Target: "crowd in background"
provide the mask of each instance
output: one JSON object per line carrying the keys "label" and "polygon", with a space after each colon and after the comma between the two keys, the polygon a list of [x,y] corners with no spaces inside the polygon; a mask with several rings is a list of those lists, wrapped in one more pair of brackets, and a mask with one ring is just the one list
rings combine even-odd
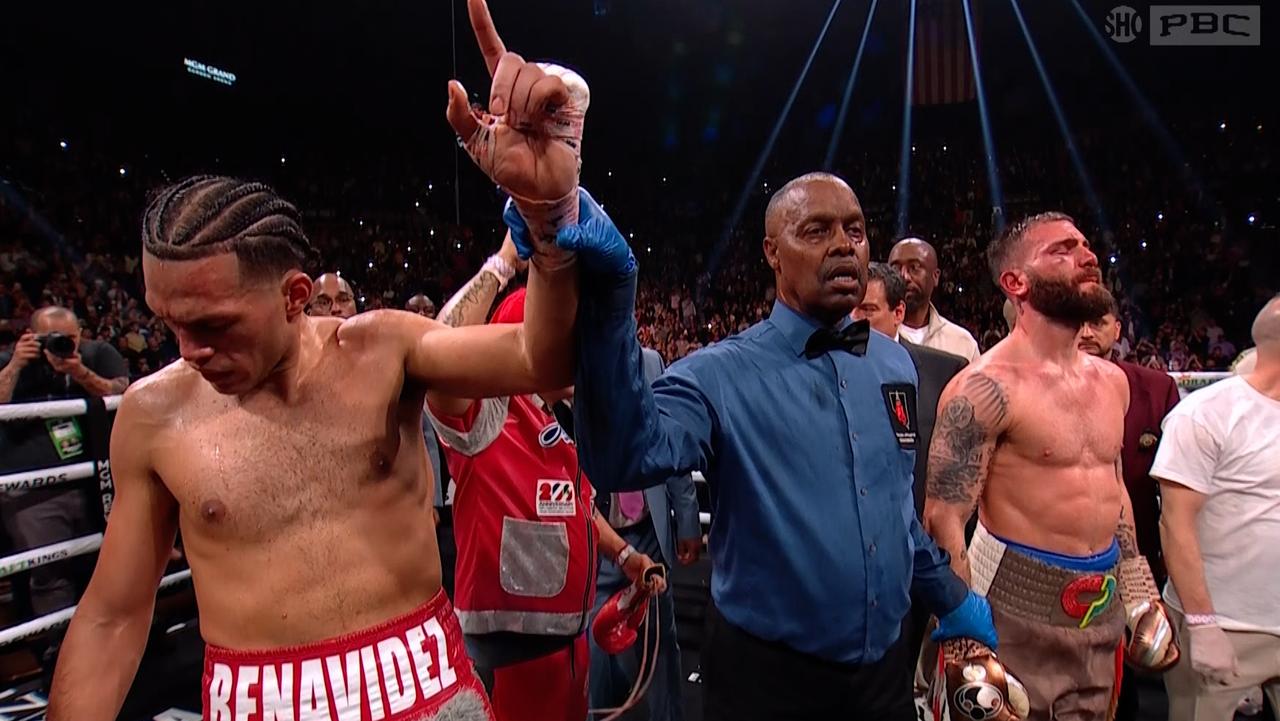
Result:
{"label": "crowd in background", "polygon": [[[1277,290],[1274,203],[1265,193],[1275,168],[1262,126],[1231,129],[1205,123],[1186,152],[1199,170],[1171,173],[1164,148],[1148,133],[1081,135],[1076,146],[1084,167],[1093,169],[1088,187],[1081,181],[1066,147],[1011,143],[998,157],[1005,219],[1053,208],[1073,212],[1092,243],[1123,313],[1125,357],[1151,367],[1172,370],[1222,370],[1248,344],[1248,318]],[[139,221],[149,191],[175,179],[145,163],[121,166],[95,150],[19,137],[0,172],[0,351],[9,347],[26,327],[32,310],[47,305],[64,305],[80,316],[84,337],[111,343],[127,360],[134,378],[153,372],[178,356],[172,335],[147,310],[141,285]],[[750,196],[737,226],[723,232],[735,193],[702,185],[680,189],[665,179],[636,178],[623,192],[596,193],[631,238],[642,268],[637,317],[642,342],[673,361],[767,317],[776,296],[760,248],[763,204],[773,189],[767,180]],[[384,164],[379,178],[296,170],[282,158],[255,174],[274,184],[303,210],[305,229],[325,259],[321,271],[338,271],[354,285],[362,309],[401,308],[410,296],[424,292],[439,305],[472,274],[501,241],[496,196],[492,221],[449,222],[454,200],[448,183],[414,175],[409,162]],[[922,237],[936,245],[942,276],[933,300],[943,315],[969,329],[985,351],[1006,334],[999,295],[988,274],[983,250],[996,225],[982,148],[920,143],[912,153],[908,222],[898,227],[897,161],[885,151],[854,153],[836,169],[858,192],[867,216],[873,259],[883,260],[900,234]]]}

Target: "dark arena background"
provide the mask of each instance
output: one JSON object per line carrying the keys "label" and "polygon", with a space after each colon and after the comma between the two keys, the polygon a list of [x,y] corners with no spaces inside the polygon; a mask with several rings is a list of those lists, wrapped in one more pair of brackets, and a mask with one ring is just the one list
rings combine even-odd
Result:
{"label": "dark arena background", "polygon": [[[933,244],[940,272],[932,304],[988,351],[1010,333],[983,250],[1009,222],[1047,209],[1067,212],[1090,242],[1122,322],[1114,358],[1170,374],[1185,394],[1230,377],[1259,311],[1280,289],[1280,187],[1275,43],[1267,34],[1272,5],[1161,6],[1122,0],[490,0],[494,22],[509,50],[576,69],[592,88],[582,147],[581,182],[607,210],[638,259],[638,340],[672,364],[769,317],[778,291],[761,251],[766,203],[786,181],[813,170],[844,177],[862,205],[872,261],[887,261],[896,240],[915,236]],[[303,229],[322,257],[318,272],[336,272],[349,283],[360,312],[402,308],[419,293],[440,308],[502,243],[504,193],[471,162],[445,118],[446,82],[457,77],[481,107],[488,101],[488,75],[461,0],[340,3],[208,1],[165,3],[10,3],[0,16],[0,351],[9,363],[40,307],[74,310],[85,343],[117,352],[132,383],[182,359],[177,337],[145,302],[140,221],[152,191],[198,172],[262,180],[299,208]],[[114,492],[107,451],[119,392],[51,394],[19,402],[0,377],[0,501],[0,721],[43,719],[62,636],[93,571]],[[203,651],[193,588],[180,541],[164,576],[145,653],[119,719],[200,719]],[[701,656],[712,573],[708,548],[689,566],[668,559],[681,663],[679,693],[685,719],[703,718]],[[1165,683],[1155,674],[1137,676],[1126,718],[1167,719]],[[452,494],[446,490],[440,541],[446,589],[453,585]],[[694,472],[702,525],[710,529],[716,488]],[[1275,719],[1275,710],[1251,693],[1238,718]],[[622,718],[659,719],[643,699]]]}

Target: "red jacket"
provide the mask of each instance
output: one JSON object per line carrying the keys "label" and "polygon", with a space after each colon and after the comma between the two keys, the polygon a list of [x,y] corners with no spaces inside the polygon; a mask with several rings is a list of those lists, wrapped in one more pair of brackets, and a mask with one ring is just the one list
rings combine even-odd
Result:
{"label": "red jacket", "polygon": [[1162,585],[1166,577],[1159,535],[1159,485],[1150,475],[1164,418],[1179,400],[1178,386],[1167,373],[1121,361],[1116,363],[1125,373],[1129,382],[1130,396],[1129,407],[1125,417],[1125,428],[1122,458],[1124,481],[1133,506],[1135,527],[1140,552],[1148,559],[1158,583]]}
{"label": "red jacket", "polygon": [[595,538],[591,523],[591,489],[585,476],[579,473],[576,449],[552,416],[539,409],[528,396],[473,401],[464,417],[450,417],[428,408],[430,418],[440,438],[456,487],[453,509],[457,556],[454,603],[464,634],[482,634],[503,631],[540,635],[574,635],[584,629],[595,597]]}

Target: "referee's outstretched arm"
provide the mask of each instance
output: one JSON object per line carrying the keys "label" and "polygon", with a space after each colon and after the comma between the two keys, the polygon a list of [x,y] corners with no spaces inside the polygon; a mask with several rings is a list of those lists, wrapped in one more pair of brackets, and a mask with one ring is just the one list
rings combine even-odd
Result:
{"label": "referee's outstretched arm", "polygon": [[673,475],[706,470],[712,460],[718,421],[710,398],[700,382],[682,362],[669,370],[650,387],[644,375],[634,313],[637,273],[634,268],[622,277],[585,279],[579,307],[577,363],[574,412],[578,438],[580,463],[594,486],[601,491],[637,490],[662,484]]}

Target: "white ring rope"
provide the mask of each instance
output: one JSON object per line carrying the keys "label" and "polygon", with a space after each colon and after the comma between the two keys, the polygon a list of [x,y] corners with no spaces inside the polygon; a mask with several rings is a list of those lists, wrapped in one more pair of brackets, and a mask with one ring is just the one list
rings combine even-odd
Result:
{"label": "white ring rope", "polygon": [[[88,413],[88,401],[81,399],[63,400],[0,405],[0,422],[29,419],[42,419],[81,416]],[[113,395],[102,397],[107,411],[117,410],[122,396]]]}
{"label": "white ring rope", "polygon": [[20,553],[0,558],[0,578],[5,577],[37,567],[97,551],[101,546],[104,534],[98,533],[27,550]]}
{"label": "white ring rope", "polygon": [[94,462],[89,461],[79,463],[4,475],[0,475],[0,489],[25,490],[50,486],[67,482],[95,477],[97,473]]}
{"label": "white ring rope", "polygon": [[[77,605],[35,618],[21,624],[0,630],[0,649],[20,640],[41,634],[68,623],[76,611]],[[158,586],[157,590],[162,590],[192,578],[190,569],[186,569],[163,577]]]}
{"label": "white ring rope", "polygon": [[[27,550],[0,559],[0,579],[38,567],[98,551],[102,545],[103,533],[97,533]],[[98,473],[97,462],[87,461],[55,467],[0,475],[0,491],[36,489],[96,477]],[[89,411],[89,401],[84,399],[62,400],[0,405],[0,422],[26,420],[64,418],[87,415]],[[40,634],[68,623],[75,610],[75,606],[38,617],[0,631],[0,648],[19,640]],[[189,569],[161,579],[160,589],[190,577]],[[101,398],[106,410],[113,411],[119,407],[122,396],[114,395]]]}

